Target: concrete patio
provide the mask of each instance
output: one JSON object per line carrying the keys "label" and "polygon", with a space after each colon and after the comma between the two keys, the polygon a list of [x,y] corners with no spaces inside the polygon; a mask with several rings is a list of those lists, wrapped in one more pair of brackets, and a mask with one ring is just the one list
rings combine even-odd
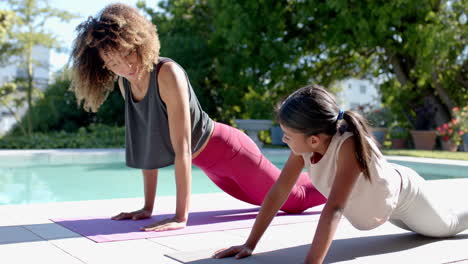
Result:
{"label": "concrete patio", "polygon": [[[310,215],[310,222],[294,224],[271,226],[259,244],[252,257],[240,260],[230,259],[210,259],[211,254],[217,249],[242,243],[249,234],[249,229],[241,229],[147,239],[102,243],[96,243],[53,222],[48,219],[60,217],[74,217],[82,215],[111,216],[123,210],[134,210],[143,203],[141,198],[53,203],[0,206],[0,253],[1,263],[138,263],[160,263],[165,264],[188,263],[196,264],[209,263],[266,263],[270,264],[281,263],[301,263],[307,251],[314,234],[319,214]],[[468,263],[468,231],[446,240],[426,238],[398,228],[388,223],[371,231],[359,231],[352,227],[347,220],[343,218],[325,263]],[[442,204],[451,204],[454,209],[468,206],[468,178],[454,180],[437,180],[429,181],[429,187]],[[227,202],[240,203],[225,194],[215,194],[193,195],[192,204],[209,203],[209,207],[219,207],[220,211]],[[171,208],[175,203],[175,197],[159,197],[156,202],[158,207]],[[317,212],[321,207],[309,209]]]}

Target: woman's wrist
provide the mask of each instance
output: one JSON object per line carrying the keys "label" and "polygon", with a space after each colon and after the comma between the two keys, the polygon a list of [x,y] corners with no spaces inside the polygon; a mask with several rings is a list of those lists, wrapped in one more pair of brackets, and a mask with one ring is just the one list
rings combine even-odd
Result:
{"label": "woman's wrist", "polygon": [[145,205],[143,208],[144,211],[148,211],[148,212],[152,213],[153,209],[153,206],[151,206]]}
{"label": "woman's wrist", "polygon": [[174,220],[177,222],[187,222],[188,218],[188,215],[180,216],[176,216],[178,215],[174,216]]}

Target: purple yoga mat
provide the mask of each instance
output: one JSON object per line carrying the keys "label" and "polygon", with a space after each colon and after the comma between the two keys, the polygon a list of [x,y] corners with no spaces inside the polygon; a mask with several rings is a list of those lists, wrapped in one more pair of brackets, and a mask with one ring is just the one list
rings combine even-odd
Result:
{"label": "purple yoga mat", "polygon": [[[251,228],[259,209],[258,207],[249,208],[209,211],[199,211],[191,212],[189,216],[189,220],[186,228],[177,230],[159,232],[149,231],[139,231],[140,227],[148,225],[156,221],[173,216],[173,214],[162,214],[154,215],[149,219],[135,221],[129,220],[115,221],[110,219],[109,216],[103,217],[58,218],[50,219],[54,222],[61,225],[70,230],[98,243],[103,242],[119,241],[136,239],[153,238],[178,235],[219,231],[246,228]],[[313,215],[319,215],[320,211],[311,209],[300,214],[287,214],[280,211],[272,222],[272,225],[280,225],[296,223],[309,222],[314,220]]]}

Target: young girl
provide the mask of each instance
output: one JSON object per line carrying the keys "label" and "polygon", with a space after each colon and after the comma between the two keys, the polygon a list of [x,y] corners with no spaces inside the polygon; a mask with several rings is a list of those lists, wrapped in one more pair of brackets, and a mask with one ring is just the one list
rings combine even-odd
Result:
{"label": "young girl", "polygon": [[266,196],[249,237],[244,245],[218,251],[213,257],[220,258],[231,256],[241,258],[251,255],[257,243],[287,196],[297,178],[297,172],[305,167],[316,187],[328,199],[323,209],[311,247],[306,258],[306,263],[322,263],[332,242],[337,226],[343,214],[353,226],[361,230],[373,229],[388,221],[402,228],[432,237],[445,237],[452,236],[468,228],[468,210],[458,214],[435,207],[430,195],[424,187],[424,180],[412,169],[387,162],[372,139],[365,120],[357,113],[350,111],[343,112],[338,107],[332,95],[319,86],[309,86],[300,89],[289,96],[278,108],[278,120],[284,132],[283,140],[293,151],[278,180]]}
{"label": "young girl", "polygon": [[[77,27],[78,35],[75,40],[71,58],[73,75],[72,86],[80,104],[83,100],[85,110],[96,111],[113,89],[117,76],[125,101],[126,149],[126,164],[130,167],[142,169],[144,178],[144,189],[145,203],[142,209],[131,212],[120,213],[112,218],[116,220],[127,219],[137,220],[151,217],[154,206],[158,169],[174,163],[177,191],[175,216],[145,227],[144,230],[160,231],[173,229],[184,228],[188,219],[192,163],[202,169],[212,181],[224,191],[236,198],[255,205],[260,205],[269,189],[279,176],[280,170],[265,158],[252,140],[241,131],[229,126],[215,122],[202,110],[185,72],[178,64],[169,59],[159,57],[160,46],[155,26],[134,8],[123,4],[111,4],[102,10],[96,18],[91,17]],[[305,173],[298,181],[281,210],[297,213],[325,202],[325,198],[314,187]]]}

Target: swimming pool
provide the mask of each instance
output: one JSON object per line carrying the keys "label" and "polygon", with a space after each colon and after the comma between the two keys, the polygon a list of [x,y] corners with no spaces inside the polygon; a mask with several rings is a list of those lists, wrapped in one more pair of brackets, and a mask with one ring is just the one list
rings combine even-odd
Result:
{"label": "swimming pool", "polygon": [[[49,150],[47,151],[0,151],[0,205],[91,200],[142,197],[143,193],[143,184],[140,170],[127,168],[124,162],[124,150]],[[428,179],[455,178],[468,178],[468,171],[465,166],[441,163],[437,164],[437,159],[430,163],[423,163],[406,158],[390,157],[390,161],[411,167]],[[166,196],[175,195],[175,182],[173,165],[160,170],[158,178],[157,196]],[[194,166],[193,168],[192,193],[196,194],[203,193],[213,193],[222,191],[213,184],[203,172]],[[284,150],[265,150],[266,156],[281,169],[290,153]]]}

